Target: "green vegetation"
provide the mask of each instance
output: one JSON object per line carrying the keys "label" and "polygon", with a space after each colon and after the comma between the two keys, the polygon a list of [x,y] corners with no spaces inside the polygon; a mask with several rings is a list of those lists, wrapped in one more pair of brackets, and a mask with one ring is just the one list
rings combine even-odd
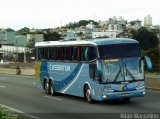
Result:
{"label": "green vegetation", "polygon": [[145,27],[141,27],[136,33],[136,31],[132,31],[133,36],[132,37],[132,38],[137,40],[137,42],[138,40],[141,46],[142,50],[148,50],[158,48],[158,39],[156,35],[157,34],[151,31],[148,31]]}
{"label": "green vegetation", "polygon": [[34,119],[24,114],[16,113],[12,111],[9,111],[9,110],[5,108],[0,106],[0,119]]}
{"label": "green vegetation", "polygon": [[143,51],[143,55],[149,56],[150,57],[152,62],[153,68],[152,72],[157,73],[155,72],[160,72],[160,49],[158,47],[159,41],[156,35],[156,33],[159,33],[159,30],[155,29],[154,29],[150,31],[149,31],[144,27],[140,27],[142,28],[138,29],[138,31],[131,30],[132,36],[132,38],[137,40],[137,42],[138,40]]}
{"label": "green vegetation", "polygon": [[152,73],[160,73],[160,49],[150,49],[152,50],[143,51],[143,55],[149,56],[151,59],[153,67]]}
{"label": "green vegetation", "polygon": [[42,31],[40,31],[33,29],[35,28],[31,29],[36,31],[32,32],[31,32],[29,28],[25,27],[17,31],[17,34],[20,35],[34,34],[42,34]]}
{"label": "green vegetation", "polygon": [[78,22],[70,23],[68,27],[69,28],[75,29],[77,27],[85,26],[91,22],[93,22],[94,25],[98,25],[98,22],[96,22],[93,20],[81,20]]}
{"label": "green vegetation", "polygon": [[56,32],[47,32],[47,34],[44,34],[44,37],[45,41],[55,41],[60,40],[61,35]]}
{"label": "green vegetation", "polygon": [[17,31],[17,34],[23,35],[27,35],[25,34],[29,33],[30,29],[26,27],[23,28]]}

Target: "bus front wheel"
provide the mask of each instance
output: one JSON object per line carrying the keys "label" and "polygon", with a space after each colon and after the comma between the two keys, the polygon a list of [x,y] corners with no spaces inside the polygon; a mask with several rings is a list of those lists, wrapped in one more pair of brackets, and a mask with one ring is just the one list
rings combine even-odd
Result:
{"label": "bus front wheel", "polygon": [[92,103],[93,101],[92,97],[91,96],[91,90],[88,85],[87,87],[86,85],[85,92],[85,98],[87,102]]}
{"label": "bus front wheel", "polygon": [[123,98],[124,103],[125,102],[129,102],[130,100],[130,98]]}

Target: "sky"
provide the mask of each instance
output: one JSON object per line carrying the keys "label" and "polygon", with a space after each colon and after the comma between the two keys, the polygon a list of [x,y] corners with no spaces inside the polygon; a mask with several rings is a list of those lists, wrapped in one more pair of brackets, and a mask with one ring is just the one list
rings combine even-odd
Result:
{"label": "sky", "polygon": [[159,24],[160,26],[160,0],[0,0],[0,28],[11,28],[15,30],[18,30],[25,27],[32,28],[37,28],[41,29],[46,28],[53,28],[68,24],[70,22],[76,22],[80,20],[85,20],[94,19],[97,21],[102,20],[100,21],[107,20],[109,19],[107,18],[112,18],[114,16],[118,16],[116,17],[122,16],[125,20],[130,21],[138,19],[143,21],[145,16],[149,14],[152,18],[152,22],[154,26],[155,25]]}

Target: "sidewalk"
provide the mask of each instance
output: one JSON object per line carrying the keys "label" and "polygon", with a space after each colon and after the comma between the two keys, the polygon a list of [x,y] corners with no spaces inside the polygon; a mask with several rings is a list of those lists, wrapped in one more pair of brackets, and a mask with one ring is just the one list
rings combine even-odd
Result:
{"label": "sidewalk", "polygon": [[[25,75],[34,76],[35,74],[35,69],[33,68],[21,68],[21,75]],[[0,68],[0,73],[9,74],[16,74],[16,69],[4,68]]]}
{"label": "sidewalk", "polygon": [[156,75],[151,74],[147,75],[146,76],[146,85],[148,89],[159,90],[160,90],[160,75]]}

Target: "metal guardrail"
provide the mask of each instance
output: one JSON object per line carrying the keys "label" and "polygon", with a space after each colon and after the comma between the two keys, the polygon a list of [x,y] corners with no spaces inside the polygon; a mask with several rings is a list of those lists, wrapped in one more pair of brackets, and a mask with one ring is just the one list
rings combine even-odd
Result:
{"label": "metal guardrail", "polygon": [[145,76],[146,78],[155,79],[160,79],[160,74],[146,74]]}

